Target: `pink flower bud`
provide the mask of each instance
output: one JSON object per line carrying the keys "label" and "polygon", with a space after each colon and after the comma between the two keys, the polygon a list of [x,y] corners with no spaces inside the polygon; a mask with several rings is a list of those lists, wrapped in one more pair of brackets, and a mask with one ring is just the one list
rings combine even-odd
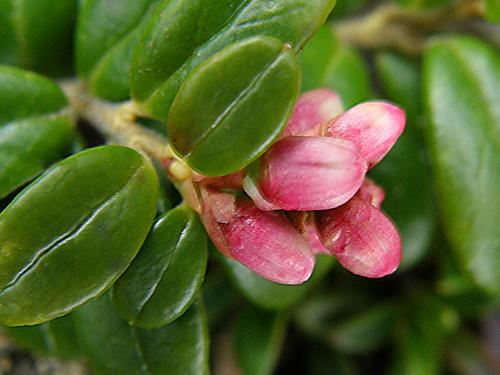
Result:
{"label": "pink flower bud", "polygon": [[406,120],[405,114],[403,110],[396,106],[385,102],[368,102],[357,105],[329,123],[327,133],[333,137],[345,139],[354,142],[359,148],[361,154],[368,163],[370,168],[380,161],[388,152],[402,133],[404,129]]}
{"label": "pink flower bud", "polygon": [[260,193],[265,200],[273,205],[285,210],[311,211],[328,209],[340,206],[350,199],[361,186],[367,169],[365,161],[358,152],[356,147],[353,143],[344,140],[324,137],[307,137],[291,136],[282,139],[272,146],[260,161],[260,174],[258,180],[258,185]]}
{"label": "pink flower bud", "polygon": [[325,211],[316,212],[316,223],[319,235],[323,243],[336,258],[343,267],[355,274],[371,278],[378,278],[393,273],[401,262],[401,241],[398,231],[393,223],[379,210],[357,195],[346,204],[336,209]]}
{"label": "pink flower bud", "polygon": [[293,135],[314,136],[318,136],[322,135],[322,125],[343,112],[343,107],[339,97],[336,93],[328,89],[319,89],[307,92],[300,96],[282,137]]}
{"label": "pink flower bud", "polygon": [[220,195],[231,195],[226,193],[220,193],[209,190],[202,190],[202,219],[210,237],[218,249],[224,254],[234,258],[253,271],[266,279],[283,284],[300,284],[307,280],[310,276],[314,267],[315,258],[306,240],[296,231],[283,212],[262,211],[256,208],[252,201],[246,198],[237,198],[232,200],[226,197],[221,199]]}
{"label": "pink flower bud", "polygon": [[374,183],[371,179],[365,178],[364,182],[360,189],[356,195],[360,197],[363,200],[369,203],[376,208],[380,209],[383,202],[385,198],[385,193],[383,188]]}

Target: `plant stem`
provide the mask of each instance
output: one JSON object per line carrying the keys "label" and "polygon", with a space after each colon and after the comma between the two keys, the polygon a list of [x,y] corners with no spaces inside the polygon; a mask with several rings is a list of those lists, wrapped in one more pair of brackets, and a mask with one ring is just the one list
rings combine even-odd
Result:
{"label": "plant stem", "polygon": [[459,0],[439,8],[419,10],[403,9],[394,4],[382,4],[366,15],[334,23],[332,27],[341,39],[352,45],[365,49],[394,48],[408,54],[420,54],[425,47],[427,40],[427,34],[431,32],[441,30],[454,23],[472,19],[482,15],[483,11],[483,4],[481,0]]}
{"label": "plant stem", "polygon": [[137,123],[137,116],[133,102],[126,102],[115,104],[98,99],[92,96],[86,89],[83,83],[79,79],[61,82],[61,87],[70,101],[71,107],[75,116],[83,119],[89,123],[112,143],[124,145],[138,150],[153,158],[161,161],[167,159],[176,158],[165,138],[153,131]]}
{"label": "plant stem", "polygon": [[110,142],[130,147],[160,162],[167,172],[170,178],[181,194],[188,205],[199,213],[201,209],[197,197],[196,189],[193,183],[194,173],[188,165],[174,154],[165,137],[143,126],[137,122],[138,113],[132,101],[115,104],[98,99],[91,95],[81,81],[76,79],[60,82],[60,86],[70,101],[71,110],[75,119],[80,118],[86,121],[106,138]]}

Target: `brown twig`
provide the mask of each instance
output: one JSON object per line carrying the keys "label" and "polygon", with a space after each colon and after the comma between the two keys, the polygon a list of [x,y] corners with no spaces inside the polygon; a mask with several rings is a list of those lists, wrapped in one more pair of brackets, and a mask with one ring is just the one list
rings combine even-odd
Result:
{"label": "brown twig", "polygon": [[337,22],[332,26],[337,35],[349,44],[365,49],[394,48],[408,54],[416,54],[421,53],[425,46],[429,33],[445,29],[452,24],[476,18],[483,13],[482,0],[462,0],[453,2],[441,8],[426,10],[413,10],[401,8],[394,4],[385,3],[377,7],[371,12],[362,16]]}

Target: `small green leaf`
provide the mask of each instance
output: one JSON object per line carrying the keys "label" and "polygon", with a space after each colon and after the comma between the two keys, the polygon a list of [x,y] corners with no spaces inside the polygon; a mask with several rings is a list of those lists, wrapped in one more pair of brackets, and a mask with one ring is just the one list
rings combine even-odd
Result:
{"label": "small green leaf", "polygon": [[73,121],[70,115],[65,110],[68,104],[61,90],[52,82],[40,76],[14,68],[0,66],[0,198],[4,197],[35,177],[53,162],[70,153],[74,138]]}
{"label": "small green leaf", "polygon": [[393,304],[389,303],[380,303],[380,304],[370,307],[364,309],[357,314],[334,325],[328,328],[325,327],[325,332],[326,340],[336,349],[346,353],[355,354],[360,354],[375,350],[385,344],[391,335],[393,323],[396,316],[396,310]]}
{"label": "small green leaf", "polygon": [[91,91],[98,96],[112,101],[124,100],[130,96],[129,81],[128,77],[133,51],[139,41],[140,34],[162,0],[124,0],[116,2],[112,2],[105,0],[88,0],[83,2],[79,14],[76,35],[76,66],[79,75],[88,80]]}
{"label": "small green leaf", "polygon": [[403,257],[400,269],[406,269],[416,264],[423,259],[429,249],[434,231],[436,220],[432,182],[427,164],[424,158],[425,152],[420,129],[416,128],[421,108],[421,99],[420,74],[418,65],[412,61],[397,54],[387,52],[376,55],[376,68],[383,89],[388,98],[402,105],[407,114],[407,125],[405,131],[389,154],[372,170],[371,174],[376,182],[383,186],[386,192],[386,197],[382,206],[394,220],[400,231],[403,243]]}
{"label": "small green leaf", "polygon": [[55,165],[20,193],[16,198],[0,215],[0,323],[11,326],[30,325],[41,323],[66,314],[107,290],[132,261],[147,235],[154,217],[158,193],[158,183],[153,168],[147,160],[135,151],[121,146],[105,146],[84,151]]}
{"label": "small green leaf", "polygon": [[14,340],[17,344],[26,349],[41,355],[57,356],[61,358],[80,358],[81,352],[77,338],[72,315],[68,315],[40,325],[21,327],[6,327],[4,328],[8,336]]}
{"label": "small green leaf", "polygon": [[94,375],[114,375],[118,374],[137,375],[203,375],[208,374],[208,337],[205,317],[202,304],[197,302],[180,318],[169,325],[158,329],[144,330],[129,325],[118,316],[108,295],[104,295],[99,299],[88,304],[75,312],[75,320],[78,336],[81,341],[84,352],[88,357]]}
{"label": "small green leaf", "polygon": [[194,300],[200,287],[204,276],[207,260],[207,244],[206,235],[197,214],[185,206],[179,206],[158,219],[145,243],[139,253],[125,273],[116,282],[113,289],[113,300],[120,315],[132,325],[143,328],[156,328],[167,324],[176,319],[185,312]]}
{"label": "small green leaf", "polygon": [[412,301],[401,308],[400,314],[400,318],[396,325],[396,338],[394,346],[393,359],[388,374],[393,375],[403,374],[414,375],[433,375],[441,374],[443,363],[441,354],[446,333],[445,327],[448,314],[445,308],[440,302],[430,295],[418,294],[412,296]]}
{"label": "small green leaf", "polygon": [[323,26],[320,30],[306,46],[299,56],[299,60],[302,70],[302,90],[305,91],[323,87],[329,88],[337,92],[346,108],[349,108],[372,97],[373,95],[370,82],[370,78],[367,67],[362,57],[358,51],[344,44],[336,37],[333,34],[329,27]]}
{"label": "small green leaf", "polygon": [[284,128],[290,115],[298,93],[300,81],[300,71],[294,55],[279,40],[268,37],[254,37],[231,45],[213,56],[194,70],[182,86],[172,106],[167,125],[167,131],[174,149],[193,169],[207,176],[218,176],[230,174],[243,168],[263,153],[279,135]]}
{"label": "small green leaf", "polygon": [[318,256],[316,266],[311,279],[300,285],[286,285],[274,283],[259,276],[238,262],[226,257],[220,256],[220,257],[236,287],[253,303],[264,309],[277,310],[285,309],[299,302],[316,283],[329,271],[333,264],[333,258],[329,256]]}
{"label": "small green leaf", "polygon": [[51,74],[67,73],[71,55],[72,30],[77,7],[77,0],[25,0],[21,1],[13,0],[2,0],[0,6],[0,64],[14,65],[29,69]]}
{"label": "small green leaf", "polygon": [[282,347],[286,332],[287,320],[285,314],[263,311],[251,306],[249,306],[239,314],[235,332],[235,344],[236,358],[243,375],[271,375],[277,363]]}
{"label": "small green leaf", "polygon": [[339,290],[334,293],[320,294],[307,300],[297,309],[296,316],[297,326],[308,335],[329,345],[333,350],[351,354],[361,354],[378,348],[385,343],[392,333],[392,324],[396,315],[395,304],[386,301],[377,303],[370,292],[342,288],[345,290]]}
{"label": "small green leaf", "polygon": [[429,121],[428,136],[440,206],[445,231],[464,268],[470,272],[476,282],[491,292],[500,295],[500,258],[498,252],[500,245],[499,226],[500,218],[500,107],[498,99],[500,95],[500,58],[497,52],[481,41],[472,38],[457,37],[434,42],[425,54],[425,97]]}
{"label": "small green leaf", "polygon": [[[170,107],[182,83],[194,68],[211,56],[234,42],[254,36],[263,35],[275,37],[283,43],[289,43],[295,52],[301,49],[304,44],[324,22],[335,3],[335,0],[275,0],[271,2],[259,0],[173,0],[164,2],[142,35],[141,41],[134,53],[131,70],[131,86],[133,99],[142,106],[143,112],[153,117],[161,119],[166,118]],[[220,83],[226,82],[225,77]]]}

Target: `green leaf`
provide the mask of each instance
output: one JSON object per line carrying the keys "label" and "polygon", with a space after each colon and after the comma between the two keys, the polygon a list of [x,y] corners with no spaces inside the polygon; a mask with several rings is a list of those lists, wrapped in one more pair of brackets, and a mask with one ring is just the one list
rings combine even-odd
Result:
{"label": "green leaf", "polygon": [[135,151],[121,146],[105,146],[84,151],[55,165],[20,193],[16,198],[0,215],[0,323],[11,326],[30,325],[41,323],[66,314],[107,290],[132,261],[147,235],[154,217],[158,192],[158,183],[151,164]]}
{"label": "green leaf", "polygon": [[206,235],[197,214],[185,206],[179,206],[158,219],[145,243],[131,265],[114,285],[112,297],[119,314],[132,325],[143,328],[156,328],[167,324],[176,319],[185,312],[194,300],[202,283],[207,263],[207,244]]}
{"label": "green leaf", "polygon": [[40,325],[21,327],[6,327],[4,328],[8,336],[14,340],[17,344],[26,349],[41,355],[57,356],[61,358],[80,358],[81,352],[77,338],[72,315],[68,315]]}
{"label": "green leaf", "polygon": [[446,320],[450,318],[449,313],[440,302],[430,295],[417,294],[412,296],[412,302],[402,307],[400,314],[400,319],[396,326],[396,339],[394,344],[393,361],[390,367],[388,374],[429,375],[442,374],[442,356],[441,354],[446,334]]}
{"label": "green leaf", "polygon": [[118,316],[107,294],[99,299],[88,304],[75,312],[75,319],[78,336],[81,341],[84,352],[88,356],[94,375],[113,375],[117,374],[138,375],[201,375],[208,374],[208,338],[203,307],[199,302],[192,305],[190,309],[180,318],[171,324],[158,329],[144,330],[129,325]]}
{"label": "green leaf", "polygon": [[21,1],[15,0],[2,0],[0,7],[0,64],[14,65],[29,69],[51,74],[68,73],[67,64],[71,59],[72,30],[77,6],[77,0],[25,0]]}
{"label": "green leaf", "polygon": [[402,106],[406,113],[409,121],[415,124],[417,116],[422,112],[421,77],[420,67],[417,61],[394,52],[385,51],[377,54],[375,60],[376,71],[384,92],[388,98]]}
{"label": "green leaf", "polygon": [[294,55],[279,40],[268,37],[255,37],[238,42],[217,53],[195,69],[186,80],[179,92],[172,106],[167,125],[167,129],[173,149],[196,171],[207,176],[217,176],[226,175],[244,168],[263,153],[279,135],[284,128],[290,115],[298,93],[300,81],[300,71]]}
{"label": "green leaf", "polygon": [[370,175],[383,186],[386,192],[386,198],[382,206],[396,223],[401,233],[403,244],[403,257],[400,269],[406,269],[418,263],[428,252],[432,239],[436,222],[436,217],[431,177],[424,156],[424,148],[423,141],[420,131],[417,127],[418,120],[417,116],[421,110],[421,95],[419,67],[413,61],[396,54],[387,52],[376,55],[376,68],[383,89],[388,98],[402,105],[406,112],[408,121],[405,131],[389,154],[373,170]]}
{"label": "green leaf", "polygon": [[500,23],[500,0],[485,0],[485,16],[488,21],[496,23]]}
{"label": "green leaf", "polygon": [[335,348],[343,352],[354,354],[360,354],[372,351],[380,347],[387,342],[392,333],[392,328],[396,312],[394,304],[388,303],[381,303],[374,306],[366,308],[361,311],[356,315],[342,321],[329,328],[325,329],[326,340]]}
{"label": "green leaf", "polygon": [[239,314],[235,332],[235,344],[236,358],[243,375],[271,375],[277,363],[285,337],[287,322],[286,316],[282,313],[278,313],[263,311],[251,306],[249,306]]}
{"label": "green leaf", "polygon": [[68,104],[61,90],[52,82],[40,76],[14,68],[0,66],[0,198],[4,197],[35,177],[53,162],[70,153],[74,138],[73,121],[69,113],[64,110]]}
{"label": "green leaf", "polygon": [[241,299],[239,293],[232,286],[226,275],[221,268],[214,264],[212,264],[203,283],[202,288],[203,299],[205,303],[208,325],[211,330],[215,328],[220,324],[226,321],[227,318],[232,315],[234,307]]}
{"label": "green leaf", "polygon": [[362,57],[358,51],[342,43],[332,32],[329,27],[324,26],[305,47],[299,57],[299,61],[302,69],[302,90],[306,91],[322,87],[330,88],[338,93],[341,98],[345,108],[349,108],[372,97],[373,93],[371,87],[370,79],[367,67]]}
{"label": "green leaf", "polygon": [[335,351],[350,354],[362,354],[378,348],[385,343],[392,333],[392,326],[396,313],[395,305],[391,302],[386,301],[380,302],[373,298],[373,293],[350,288],[346,290],[344,286],[343,290],[338,290],[334,293],[320,294],[307,300],[297,309],[296,320],[298,327],[308,335],[327,344]]}
{"label": "green leaf", "polygon": [[500,108],[498,101],[500,94],[500,58],[497,52],[482,42],[472,38],[457,37],[434,42],[425,54],[425,96],[429,121],[428,136],[439,200],[445,231],[464,268],[469,271],[477,283],[491,292],[500,295],[500,267],[498,225],[500,220]]}
{"label": "green leaf", "polygon": [[193,69],[212,55],[233,43],[253,36],[264,35],[271,36],[291,45],[294,52],[299,51],[304,44],[324,22],[335,3],[335,0],[276,0],[271,2],[260,0],[171,0],[163,3],[143,34],[140,43],[134,53],[131,70],[131,86],[133,99],[142,106],[143,112],[153,117],[164,119],[182,83]]}
{"label": "green leaf", "polygon": [[228,273],[236,287],[243,293],[248,300],[262,308],[270,310],[280,310],[285,309],[299,302],[322,277],[329,271],[333,264],[333,258],[329,256],[318,256],[316,266],[311,279],[300,285],[285,285],[271,282],[259,276],[238,262],[226,257],[220,256],[221,260],[226,267]]}
{"label": "green leaf", "polygon": [[106,0],[88,0],[83,2],[79,14],[76,35],[76,66],[79,75],[88,80],[91,91],[97,96],[114,101],[124,100],[130,96],[129,81],[128,77],[133,51],[139,41],[140,34],[162,0],[125,0],[114,2]]}

